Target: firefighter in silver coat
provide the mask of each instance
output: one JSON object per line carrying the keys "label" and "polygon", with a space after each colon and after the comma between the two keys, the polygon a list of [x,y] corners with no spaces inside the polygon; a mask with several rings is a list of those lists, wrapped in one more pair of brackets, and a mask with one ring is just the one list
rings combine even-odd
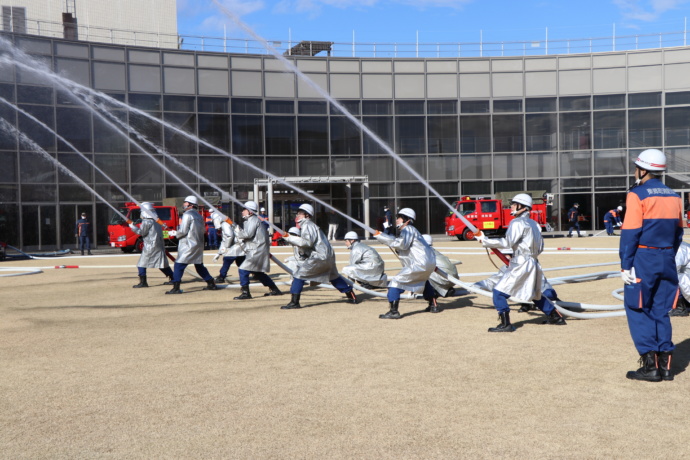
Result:
{"label": "firefighter in silver coat", "polygon": [[[433,247],[433,240],[431,236],[427,234],[422,235],[424,239],[434,252],[436,259],[436,267],[445,273],[457,279],[458,277],[458,273],[456,265],[452,263],[448,257],[441,253]],[[442,297],[449,297],[453,296],[455,292],[454,288],[455,284],[439,273],[438,274],[435,270],[430,276],[429,280],[436,293]]]}
{"label": "firefighter in silver coat", "polygon": [[682,242],[676,254],[675,259],[676,267],[678,275],[680,294],[677,299],[676,308],[669,313],[669,316],[690,316],[690,307],[688,303],[690,300],[690,243]]}
{"label": "firefighter in silver coat", "polygon": [[245,253],[234,233],[232,225],[225,220],[223,215],[219,211],[214,211],[211,216],[214,222],[215,228],[221,230],[222,239],[217,254],[213,259],[215,261],[223,255],[223,263],[219,274],[215,279],[215,283],[225,283],[228,272],[233,262],[239,267],[245,261]]}
{"label": "firefighter in silver coat", "polygon": [[140,214],[142,221],[139,227],[132,223],[129,226],[133,232],[141,236],[143,243],[143,249],[137,264],[140,283],[132,288],[140,288],[149,287],[147,283],[147,268],[158,268],[171,281],[173,277],[173,272],[169,265],[165,252],[162,226],[157,222],[159,219],[152,203],[146,202],[140,204]]}
{"label": "firefighter in silver coat", "polygon": [[234,234],[245,253],[245,258],[239,268],[241,295],[233,299],[238,300],[247,300],[252,298],[249,288],[249,277],[253,274],[254,278],[270,289],[264,296],[271,296],[283,294],[267,274],[270,270],[270,245],[268,232],[257,215],[258,209],[257,202],[247,200],[242,211],[243,222],[241,227],[237,225],[234,226]]}
{"label": "firefighter in silver coat", "polygon": [[476,237],[484,247],[495,248],[512,249],[513,255],[507,268],[493,289],[493,301],[501,322],[496,328],[489,328],[489,332],[512,332],[516,329],[510,322],[508,300],[511,296],[522,303],[533,302],[548,317],[547,322],[551,324],[564,325],[565,321],[548,299],[542,296],[542,283],[543,273],[537,258],[543,250],[544,245],[540,229],[536,222],[529,217],[533,202],[530,195],[522,193],[515,196],[511,203],[511,213],[514,217],[508,227],[505,238],[495,239],[490,239],[479,233]]}
{"label": "firefighter in silver coat", "polygon": [[[508,269],[508,266],[502,266],[497,273],[484,280],[474,283],[475,286],[486,291],[491,292],[503,276]],[[541,289],[542,295],[551,301],[555,301],[559,300],[556,291],[543,274],[542,275],[542,285]],[[534,305],[531,301],[528,303],[524,303],[519,310],[519,312],[527,312],[531,310]]]}
{"label": "firefighter in silver coat", "polygon": [[398,319],[402,316],[398,311],[399,301],[401,293],[406,290],[416,293],[423,292],[424,299],[428,300],[430,304],[428,310],[434,313],[439,312],[435,301],[433,288],[429,282],[429,277],[436,267],[436,258],[433,250],[424,239],[421,234],[413,225],[417,215],[411,208],[401,208],[396,215],[396,226],[400,235],[396,237],[376,231],[375,238],[395,251],[403,267],[401,271],[389,280],[388,298],[390,311],[378,317],[382,319]]}
{"label": "firefighter in silver coat", "polygon": [[307,281],[321,283],[329,282],[341,292],[346,295],[350,303],[356,303],[357,299],[351,287],[339,274],[336,267],[335,254],[325,235],[317,225],[311,220],[314,214],[314,208],[309,204],[302,204],[299,208],[295,222],[299,225],[301,234],[297,236],[287,234],[283,235],[285,242],[300,249],[306,258],[294,273],[290,291],[291,295],[291,302],[281,307],[281,309],[297,309],[302,308],[299,302],[304,285]]}
{"label": "firefighter in silver coat", "polygon": [[[306,253],[301,248],[297,246],[293,246],[293,255],[285,259],[285,263],[287,267],[291,270],[293,274],[298,268],[308,257]],[[296,227],[292,227],[287,231],[288,235],[300,237],[301,233],[300,229]]]}
{"label": "firefighter in silver coat", "polygon": [[206,268],[203,263],[203,254],[205,230],[205,224],[203,219],[197,210],[198,202],[196,196],[187,196],[183,204],[184,210],[179,228],[176,232],[176,237],[178,241],[178,256],[175,262],[173,280],[173,289],[165,293],[168,294],[180,294],[184,291],[180,290],[181,279],[185,269],[190,264],[194,264],[196,271],[203,280],[207,282],[207,286],[203,290],[216,290],[217,288],[212,277]]}
{"label": "firefighter in silver coat", "polygon": [[345,244],[350,251],[350,265],[343,267],[342,274],[350,279],[361,283],[366,288],[387,286],[388,282],[383,259],[375,249],[368,245],[360,242],[358,234],[354,231],[350,231],[344,235]]}

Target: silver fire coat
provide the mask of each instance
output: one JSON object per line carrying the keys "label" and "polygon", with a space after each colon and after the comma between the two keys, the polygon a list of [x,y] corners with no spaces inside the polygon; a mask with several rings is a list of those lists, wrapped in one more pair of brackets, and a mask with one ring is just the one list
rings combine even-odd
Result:
{"label": "silver fire coat", "polygon": [[339,274],[337,270],[334,252],[325,235],[317,225],[309,219],[304,219],[300,224],[301,236],[290,235],[284,238],[285,241],[294,246],[298,246],[307,257],[294,273],[294,277],[303,280],[325,283],[337,278]]}
{"label": "silver fire coat", "polygon": [[189,209],[183,213],[181,222],[178,228],[176,236],[178,240],[178,256],[175,262],[187,264],[203,264],[203,257],[205,226],[204,221],[199,213],[194,209]]}
{"label": "silver fire coat", "polygon": [[676,254],[675,259],[681,293],[686,300],[690,301],[690,243],[682,242]]}
{"label": "silver fire coat", "polygon": [[235,236],[243,247],[246,257],[244,261],[239,268],[251,272],[261,272],[266,273],[270,272],[270,252],[269,237],[266,228],[255,214],[250,214],[244,221],[241,227],[235,225]]}
{"label": "silver fire coat", "polygon": [[165,252],[164,242],[162,230],[162,226],[152,219],[142,219],[141,227],[130,227],[133,232],[141,236],[143,241],[143,249],[140,257],[137,263],[137,267],[150,268],[158,268],[160,269],[170,267]]}
{"label": "silver fire coat", "polygon": [[[484,280],[474,283],[474,285],[480,288],[488,291],[492,291],[496,285],[504,275],[509,266],[503,266],[500,267],[498,272],[490,277]],[[553,289],[553,287],[548,281],[542,273],[542,282],[541,293],[549,289]]]}
{"label": "silver fire coat", "polygon": [[361,242],[355,240],[350,249],[350,265],[344,267],[341,271],[343,275],[351,279],[367,283],[374,286],[387,286],[388,281],[387,276],[384,272],[385,269],[384,262],[381,257],[375,249]]}
{"label": "silver fire coat", "polygon": [[504,238],[496,239],[486,239],[483,243],[484,247],[493,248],[513,249],[513,256],[506,270],[494,288],[522,302],[527,303],[541,298],[541,294],[543,273],[537,258],[542,251],[544,245],[540,230],[536,222],[529,218],[529,212],[525,212],[511,221]]}
{"label": "silver fire coat", "polygon": [[220,248],[224,248],[227,250],[223,253],[223,256],[228,257],[237,257],[246,255],[244,251],[239,243],[239,240],[235,236],[235,234],[231,225],[224,221],[220,225],[222,235],[222,239],[221,243]]}
{"label": "silver fire coat", "polygon": [[[441,296],[445,297],[450,289],[454,287],[454,283],[450,281],[438,273],[434,272],[430,275],[429,280],[432,286]],[[455,278],[458,278],[458,272],[456,266],[451,262],[449,258],[433,248],[436,259],[436,267]]]}
{"label": "silver fire coat", "polygon": [[294,274],[299,266],[305,261],[308,257],[301,247],[293,246],[293,255],[285,259],[285,263],[292,272]]}
{"label": "silver fire coat", "polygon": [[425,285],[436,266],[436,258],[433,250],[426,242],[420,233],[414,226],[408,225],[402,231],[399,237],[396,237],[382,233],[375,236],[379,241],[395,250],[403,266],[402,270],[392,278],[389,278],[389,287],[397,288],[417,293],[423,291]]}

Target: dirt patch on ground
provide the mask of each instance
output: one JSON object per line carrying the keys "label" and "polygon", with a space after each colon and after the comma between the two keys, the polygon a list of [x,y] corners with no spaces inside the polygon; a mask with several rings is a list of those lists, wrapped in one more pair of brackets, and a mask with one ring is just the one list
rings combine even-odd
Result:
{"label": "dirt patch on ground", "polygon": [[[565,327],[541,325],[543,314],[512,312],[517,333],[489,334],[486,329],[498,323],[491,299],[473,294],[441,301],[442,314],[424,313],[425,301],[401,301],[402,320],[378,320],[388,307],[387,300],[362,295],[359,305],[346,304],[342,295],[331,289],[306,289],[301,303],[310,307],[293,311],[280,310],[290,297],[262,297],[265,287],[252,287],[253,301],[233,301],[239,290],[202,291],[204,282],[184,283],[184,295],[164,295],[163,275],[150,270],[149,289],[136,289],[136,256],[110,255],[1,263],[0,268],[80,265],[79,269],[44,268],[41,274],[0,279],[0,458],[633,458],[682,457],[688,450],[674,427],[683,427],[690,384],[685,371],[690,360],[690,318],[674,318],[675,382],[645,383],[628,381],[625,372],[637,368],[637,358],[624,317],[593,320],[570,319]],[[618,269],[617,237],[547,239],[547,247],[591,248],[587,250],[547,251],[540,259],[545,268],[612,262],[609,266],[547,272],[548,278]],[[494,271],[491,260],[472,242],[437,241],[435,247],[462,263],[460,276],[473,282],[482,278],[465,274]],[[555,286],[561,299],[596,304],[621,304],[610,293],[622,284],[618,279]],[[399,265],[387,249],[377,245],[389,268]],[[336,244],[339,262],[347,261],[347,252],[341,243]],[[277,247],[273,254],[284,260],[290,250]],[[206,259],[214,276],[219,271],[208,252]]]}

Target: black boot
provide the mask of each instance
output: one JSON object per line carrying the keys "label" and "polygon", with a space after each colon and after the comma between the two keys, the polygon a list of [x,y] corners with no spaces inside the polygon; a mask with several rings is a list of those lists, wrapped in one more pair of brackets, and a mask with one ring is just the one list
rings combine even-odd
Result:
{"label": "black boot", "polygon": [[517,311],[522,313],[531,311],[533,306],[532,304],[522,304],[519,310]]}
{"label": "black boot", "polygon": [[509,312],[501,312],[499,314],[500,324],[493,328],[489,328],[487,332],[514,332],[515,328],[510,322]]}
{"label": "black boot", "polygon": [[437,300],[436,297],[432,297],[429,301],[427,308],[424,310],[427,312],[436,313],[440,313],[441,309],[438,306]]}
{"label": "black boot", "polygon": [[658,366],[660,375],[662,380],[667,381],[673,381],[674,377],[671,371],[672,352],[658,352]]}
{"label": "black boot", "polygon": [[644,354],[642,354],[639,361],[641,366],[637,371],[629,371],[626,376],[628,379],[655,382],[659,382],[662,378],[659,372],[657,360],[657,354],[655,351],[651,351]]}
{"label": "black boot", "polygon": [[349,303],[353,304],[357,304],[357,299],[354,290],[352,290],[350,291],[345,293]]}
{"label": "black boot", "polygon": [[167,281],[162,284],[164,285],[172,285],[174,284],[172,276],[168,276],[168,280]]}
{"label": "black boot", "polygon": [[183,292],[180,288],[180,282],[173,282],[173,288],[169,291],[166,292],[166,294],[182,294]]}
{"label": "black boot", "polygon": [[144,288],[149,287],[147,283],[147,278],[144,274],[144,276],[139,276],[139,280],[140,280],[139,284],[132,286],[134,288]]}
{"label": "black boot", "polygon": [[217,283],[224,284],[226,281],[226,277],[221,275],[218,275],[215,279],[214,281]]}
{"label": "black boot", "polygon": [[557,310],[555,307],[547,317],[545,321],[542,322],[542,324],[561,325],[565,325],[567,324],[565,320],[562,316]]}
{"label": "black boot", "polygon": [[92,255],[91,251],[89,249],[87,252],[87,255]]}
{"label": "black boot", "polygon": [[298,309],[302,308],[299,302],[301,294],[291,294],[291,301],[286,305],[279,307],[282,309]]}
{"label": "black boot", "polygon": [[243,300],[252,299],[249,288],[249,285],[245,285],[241,286],[241,292],[240,296],[234,297],[234,300]]}
{"label": "black boot", "polygon": [[270,289],[269,292],[265,293],[264,296],[276,296],[283,295],[283,292],[278,289],[277,286],[273,285]]}
{"label": "black boot", "polygon": [[676,317],[685,317],[690,315],[690,311],[688,309],[688,305],[684,298],[680,294],[675,308],[670,311],[669,316]]}
{"label": "black boot", "polygon": [[216,285],[213,279],[212,278],[206,281],[208,285],[202,290],[217,290],[219,289]]}
{"label": "black boot", "polygon": [[399,299],[398,301],[394,301],[389,303],[390,307],[390,311],[385,314],[379,315],[380,320],[381,319],[397,319],[401,318],[401,316],[398,311]]}

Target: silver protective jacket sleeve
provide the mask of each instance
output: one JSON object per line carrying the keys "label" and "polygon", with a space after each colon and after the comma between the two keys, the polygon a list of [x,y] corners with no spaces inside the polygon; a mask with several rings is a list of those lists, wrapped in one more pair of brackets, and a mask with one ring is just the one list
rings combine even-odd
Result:
{"label": "silver protective jacket sleeve", "polygon": [[690,243],[682,242],[675,257],[677,271],[678,273],[679,284],[681,292],[684,298],[690,302]]}
{"label": "silver protective jacket sleeve", "polygon": [[300,224],[301,236],[297,236],[291,235],[285,238],[285,241],[294,246],[299,247],[307,257],[298,267],[295,273],[295,277],[302,280],[323,283],[329,282],[339,276],[336,266],[335,255],[333,250],[325,235],[316,224],[309,219],[305,219]]}
{"label": "silver protective jacket sleeve", "polygon": [[205,227],[204,222],[200,214],[195,209],[189,209],[183,213],[181,222],[177,231],[178,247],[178,253],[177,262],[187,264],[203,264],[203,256]]}
{"label": "silver protective jacket sleeve", "polygon": [[246,257],[243,263],[241,264],[240,269],[252,272],[259,272],[268,273],[270,270],[269,237],[266,229],[257,216],[252,214],[243,223],[242,227],[235,226],[235,235],[243,247]]}
{"label": "silver protective jacket sleeve", "polygon": [[226,249],[224,256],[229,257],[227,256],[237,257],[245,255],[244,251],[241,246],[239,240],[235,236],[232,226],[226,222],[221,222],[222,241],[220,247]]}
{"label": "silver protective jacket sleeve", "polygon": [[[434,271],[430,276],[429,280],[432,286],[441,296],[445,297],[450,289],[454,287],[454,283],[450,281],[440,274]],[[455,278],[458,278],[458,272],[456,266],[452,263],[448,257],[442,254],[437,250],[432,248],[436,258],[436,267]]]}
{"label": "silver protective jacket sleeve", "polygon": [[151,268],[165,268],[170,266],[165,254],[164,239],[163,240],[162,226],[152,219],[143,219],[140,227],[132,230],[141,236],[143,241],[143,249],[136,267]]}
{"label": "silver protective jacket sleeve", "polygon": [[358,241],[354,242],[350,250],[350,264],[342,269],[342,274],[351,279],[367,283],[374,286],[387,286],[387,279],[384,262],[381,257],[375,249]]}
{"label": "silver protective jacket sleeve", "polygon": [[382,233],[375,236],[377,240],[395,250],[403,267],[400,272],[393,277],[389,279],[389,287],[397,288],[417,293],[422,292],[425,284],[436,267],[436,262],[435,255],[432,248],[427,244],[420,233],[414,226],[408,225],[402,231],[398,238]]}

